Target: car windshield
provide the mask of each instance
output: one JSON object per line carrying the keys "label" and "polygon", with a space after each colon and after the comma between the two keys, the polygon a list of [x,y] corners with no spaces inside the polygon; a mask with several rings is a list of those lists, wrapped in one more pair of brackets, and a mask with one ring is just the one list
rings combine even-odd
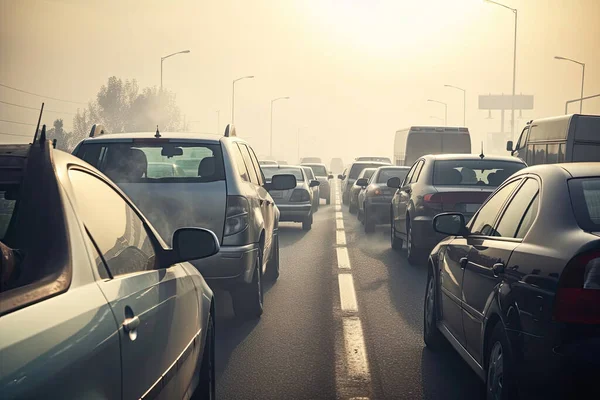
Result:
{"label": "car windshield", "polygon": [[366,163],[356,163],[358,164],[353,164],[351,168],[350,169],[349,178],[352,179],[357,179],[361,172],[366,168],[377,168],[381,166],[381,164],[376,163],[372,164]]}
{"label": "car windshield", "polygon": [[289,174],[294,175],[298,182],[304,180],[304,177],[301,168],[276,167],[262,166],[261,168],[266,180],[270,181],[274,175]]}
{"label": "car windshield", "polygon": [[320,165],[308,165],[312,170],[316,176],[328,176],[328,174],[327,170],[324,166]]}
{"label": "car windshield", "polygon": [[406,176],[410,168],[386,168],[379,170],[376,183],[381,184],[385,184],[390,178],[397,177],[402,181]]}
{"label": "car windshield", "polygon": [[448,185],[451,186],[465,186],[472,185],[494,187],[498,186],[514,173],[525,167],[522,163],[489,159],[481,160],[438,160],[434,162],[433,185],[438,186]]}
{"label": "car windshield", "polygon": [[116,141],[107,141],[103,143],[85,142],[77,151],[78,156],[97,168],[116,182],[157,182],[167,180],[175,182],[210,182],[224,179],[224,170],[220,144],[196,144],[184,142],[164,142],[148,140],[149,141],[135,141],[131,143],[124,143]]}
{"label": "car windshield", "polygon": [[589,178],[569,179],[569,190],[572,202],[573,209],[578,223],[581,228],[587,231],[594,232],[600,232],[600,178],[595,177]]}

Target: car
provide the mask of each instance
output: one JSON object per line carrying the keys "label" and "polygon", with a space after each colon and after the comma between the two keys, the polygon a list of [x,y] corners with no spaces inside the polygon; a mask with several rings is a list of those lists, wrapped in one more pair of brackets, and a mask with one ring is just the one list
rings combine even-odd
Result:
{"label": "car", "polygon": [[148,162],[147,177],[150,178],[163,178],[182,177],[186,176],[185,170],[179,165],[173,163],[163,162]]}
{"label": "car", "polygon": [[0,234],[2,257],[0,261],[0,361],[0,390],[3,398],[108,398],[142,398],[150,393],[157,398],[215,398],[215,311],[213,293],[195,267],[187,261],[211,256],[219,251],[219,244],[214,232],[199,228],[183,228],[174,230],[170,247],[166,244],[150,222],[121,190],[97,169],[70,154],[54,149],[43,132],[32,145],[0,145]]}
{"label": "car", "polygon": [[447,155],[427,155],[417,159],[404,179],[392,178],[388,181],[388,187],[396,191],[392,199],[390,211],[390,231],[391,245],[393,249],[401,249],[403,241],[406,241],[408,260],[412,263],[419,263],[443,237],[434,233],[432,225],[433,217],[440,212],[455,211],[463,212],[466,217],[472,216],[490,195],[504,180],[517,171],[526,167],[525,163],[515,157],[491,156],[481,156],[465,154],[449,154]]}
{"label": "car", "polygon": [[395,135],[394,142],[394,159],[396,165],[411,166],[417,160],[424,155],[431,154],[470,154],[472,150],[470,133],[467,127],[413,126],[408,129],[398,130]]}
{"label": "car", "polygon": [[302,230],[309,231],[312,227],[314,211],[313,194],[312,187],[320,185],[318,180],[309,181],[303,168],[299,166],[265,166],[261,168],[268,183],[277,175],[293,175],[296,180],[296,185],[294,188],[282,190],[271,190],[271,195],[275,201],[280,212],[280,221],[298,222],[302,223]]}
{"label": "car", "polygon": [[279,161],[277,161],[277,164],[280,165],[288,165],[288,162],[283,160]]}
{"label": "car", "polygon": [[342,174],[338,175],[338,177],[341,181],[341,185],[340,185],[342,197],[342,203],[345,205],[349,205],[349,196],[350,190],[362,170],[366,168],[377,168],[381,166],[390,165],[389,163],[374,162],[364,161],[356,161],[351,164],[347,166]]}
{"label": "car", "polygon": [[390,206],[394,193],[393,189],[389,188],[387,185],[388,180],[394,177],[403,180],[411,167],[401,166],[387,166],[378,168],[369,180],[362,181],[358,180],[355,184],[362,188],[358,196],[358,210],[357,217],[364,226],[365,233],[370,233],[374,231],[376,223],[389,223],[389,212]]}
{"label": "car", "polygon": [[327,172],[326,164],[318,163],[305,163],[301,166],[306,166],[311,168],[316,178],[320,183],[319,188],[320,198],[326,200],[326,204],[330,204],[331,200],[331,192],[330,179],[333,179],[333,175]]}
{"label": "car", "polygon": [[512,140],[507,142],[507,149],[511,154],[520,158],[530,166],[534,165],[555,163],[600,161],[600,140],[597,133],[600,129],[600,115],[588,115],[574,114],[555,117],[545,118],[529,121],[520,136],[514,149]]}
{"label": "car", "polygon": [[[231,294],[235,315],[241,318],[259,318],[263,311],[263,280],[275,281],[279,275],[279,239],[278,234],[279,212],[269,193],[257,159],[251,146],[245,141],[235,135],[235,128],[227,128],[227,136],[178,132],[158,132],[122,133],[93,135],[80,142],[73,153],[105,173],[130,197],[154,225],[163,238],[171,238],[176,229],[184,227],[205,227],[216,233],[222,249],[215,256],[192,262],[199,270],[212,288],[226,290]],[[168,162],[177,164],[190,159],[196,163],[192,169],[188,168],[185,177],[152,178],[148,175],[147,162]]]}
{"label": "car", "polygon": [[330,164],[330,171],[334,174],[341,174],[344,169],[344,164],[342,159],[335,157],[337,158],[332,158]]}
{"label": "car", "polygon": [[259,160],[259,164],[260,166],[267,165],[278,165],[277,161],[269,160]]}
{"label": "car", "polygon": [[[317,212],[319,210],[320,200],[320,182],[319,180],[319,185],[313,186],[311,188],[312,190],[313,212]],[[302,167],[309,182],[315,181],[317,180],[312,169],[310,167],[306,166],[300,166]]]}
{"label": "car", "polygon": [[356,214],[358,210],[358,196],[363,186],[356,183],[367,183],[371,177],[378,168],[366,168],[361,171],[356,180],[350,189],[349,198],[349,212],[352,214]]}
{"label": "car", "polygon": [[440,214],[434,218],[433,225],[437,232],[447,237],[436,246],[429,256],[427,285],[424,312],[424,341],[429,348],[440,350],[448,341],[486,384],[489,399],[536,398],[596,398],[599,392],[597,380],[600,369],[600,277],[600,163],[573,163],[534,166],[522,169],[505,181],[488,199],[467,224],[468,217],[456,212]]}
{"label": "car", "polygon": [[321,158],[319,157],[302,157],[300,160],[300,164],[313,163],[318,163],[316,164],[322,163]]}
{"label": "car", "polygon": [[360,156],[362,157],[358,157],[354,160],[359,161],[374,161],[381,162],[389,164],[391,164],[391,160],[389,157],[369,156]]}

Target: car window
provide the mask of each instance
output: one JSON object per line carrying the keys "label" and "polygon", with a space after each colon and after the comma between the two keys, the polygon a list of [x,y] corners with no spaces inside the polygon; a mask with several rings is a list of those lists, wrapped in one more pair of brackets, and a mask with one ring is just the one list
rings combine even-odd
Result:
{"label": "car window", "polygon": [[256,156],[252,147],[248,146],[247,145],[253,164],[254,167],[259,179],[259,185],[264,185],[264,176],[261,169],[260,164],[257,157]]}
{"label": "car window", "polygon": [[255,169],[254,169],[250,154],[248,150],[247,146],[241,143],[237,143],[241,151],[243,159],[246,165],[247,170],[249,174],[251,182],[258,185],[259,181],[258,176]]}
{"label": "car window", "polygon": [[[523,230],[528,228],[520,222],[524,219],[526,213],[529,209],[539,190],[539,185],[535,179],[527,179],[510,201],[503,214],[494,233],[495,236],[499,236],[511,238],[516,237],[520,226],[523,225]],[[533,221],[530,217],[531,224]]]}
{"label": "car window", "polygon": [[434,162],[433,181],[433,185],[438,186],[448,185],[449,186],[460,186],[471,185],[493,187],[500,186],[506,179],[519,170],[526,167],[523,163],[517,162],[497,160],[484,158],[480,160],[438,160]]}
{"label": "car window", "polygon": [[413,183],[417,182],[419,178],[425,162],[423,161],[425,160],[420,160],[417,165],[417,167],[412,177],[411,176],[411,181],[408,183]]}
{"label": "car window", "polygon": [[310,167],[303,167],[303,169],[309,180],[315,180],[315,177],[313,171]]}
{"label": "car window", "polygon": [[262,168],[264,174],[267,181],[270,181],[274,175],[289,174],[293,174],[299,183],[305,180],[302,169],[301,168],[275,167],[268,166]]}
{"label": "car window", "polygon": [[404,186],[408,184],[412,178],[413,175],[418,165],[418,161],[417,163],[413,164],[406,176],[406,177],[401,186]]}
{"label": "car window", "polygon": [[[99,179],[85,172],[71,169],[69,173],[79,214],[97,249],[102,256],[108,269],[113,277],[120,275],[155,269],[156,264],[155,252],[143,222],[136,213],[114,189]],[[104,268],[98,268],[98,272],[102,278],[109,278]]]}
{"label": "car window", "polygon": [[391,177],[396,177],[402,180],[407,176],[408,169],[404,168],[388,168],[384,169],[379,170],[376,182],[378,183],[385,184]]}
{"label": "car window", "polygon": [[240,177],[245,181],[250,182],[250,178],[240,149],[235,143],[230,146],[232,155],[235,160]]}
{"label": "car window", "polygon": [[493,227],[497,216],[503,204],[509,197],[513,190],[517,187],[521,180],[516,180],[509,183],[491,196],[478,212],[470,225],[470,232],[474,235],[495,236]]}
{"label": "car window", "polygon": [[540,197],[539,190],[530,204],[517,230],[516,238],[522,238],[526,235],[533,223],[537,214],[539,206],[539,195]]}
{"label": "car window", "polygon": [[321,165],[309,165],[309,166],[313,171],[316,176],[329,176],[325,167]]}
{"label": "car window", "polygon": [[517,144],[516,145],[515,150],[519,149],[524,147],[526,142],[528,131],[528,127],[525,127],[521,133]]}

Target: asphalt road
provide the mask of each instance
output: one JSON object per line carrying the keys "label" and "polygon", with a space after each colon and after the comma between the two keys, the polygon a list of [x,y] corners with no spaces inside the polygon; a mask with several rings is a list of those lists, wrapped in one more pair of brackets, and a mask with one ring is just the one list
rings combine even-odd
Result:
{"label": "asphalt road", "polygon": [[[422,336],[423,303],[426,277],[425,266],[408,264],[402,252],[394,252],[389,245],[388,226],[378,226],[376,232],[368,235],[363,232],[361,223],[343,207],[343,223],[337,223],[337,227],[343,229],[351,269],[340,270],[336,248],[340,247],[340,238],[336,234],[336,215],[334,203],[328,206],[323,204],[315,216],[312,231],[301,231],[300,224],[284,223],[280,229],[281,275],[277,283],[265,290],[265,313],[259,321],[240,322],[233,316],[229,295],[217,292],[217,394],[220,399],[338,399],[346,398],[379,399],[483,399],[482,385],[475,374],[455,352],[434,353],[424,347]],[[341,281],[338,286],[338,273],[351,273],[358,310],[346,310],[340,305]],[[345,326],[348,319],[359,324],[353,333]],[[367,353],[361,362],[361,349]]]}

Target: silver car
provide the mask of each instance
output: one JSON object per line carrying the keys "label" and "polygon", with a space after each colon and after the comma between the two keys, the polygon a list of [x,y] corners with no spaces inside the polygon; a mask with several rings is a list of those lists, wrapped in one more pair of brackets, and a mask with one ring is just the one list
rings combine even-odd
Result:
{"label": "silver car", "polygon": [[319,185],[319,181],[309,181],[302,167],[298,166],[289,166],[265,166],[261,167],[267,181],[270,181],[276,175],[285,175],[290,174],[295,176],[297,184],[295,188],[286,190],[271,190],[271,195],[275,201],[280,212],[280,221],[284,221],[301,222],[303,230],[307,231],[311,229],[313,221],[313,193],[311,188]]}
{"label": "silver car", "polygon": [[331,198],[330,179],[333,179],[333,175],[328,173],[326,165],[321,163],[303,163],[302,166],[307,166],[311,168],[316,178],[320,183],[319,188],[320,198],[326,200],[326,204],[330,204]]}
{"label": "silver car", "polygon": [[[278,234],[279,212],[267,190],[258,160],[249,144],[236,137],[232,128],[232,136],[225,137],[205,134],[179,133],[136,133],[104,134],[83,140],[74,150],[74,154],[106,173],[136,204],[154,225],[163,238],[171,238],[175,229],[192,226],[208,228],[217,234],[221,247],[220,254],[193,263],[212,287],[219,287],[228,290],[232,296],[235,315],[242,317],[259,317],[263,311],[263,279],[275,281],[279,274],[279,245]],[[181,165],[186,173],[184,177],[153,177],[148,174],[148,162],[167,162]]]}
{"label": "silver car", "polygon": [[349,212],[352,214],[356,214],[358,210],[358,195],[362,188],[362,186],[358,184],[359,180],[369,180],[376,170],[378,168],[364,168],[360,173],[357,178],[357,180],[353,183],[349,193]]}
{"label": "silver car", "polygon": [[104,175],[80,159],[53,148],[42,136],[34,145],[0,145],[0,235],[2,256],[0,260],[0,395],[3,399],[136,399],[146,397],[161,399],[185,399],[194,394],[201,398],[215,398],[214,348],[215,343],[213,294],[198,271],[187,261],[213,255],[220,250],[215,234],[205,229],[187,228],[175,230],[170,248],[162,239],[136,206]]}
{"label": "silver car", "polygon": [[[320,183],[319,185],[313,186],[311,187],[313,196],[313,212],[317,212],[319,210],[320,200]],[[309,181],[309,183],[313,181],[317,180],[312,169],[310,167],[306,166],[301,166],[306,176]]]}

